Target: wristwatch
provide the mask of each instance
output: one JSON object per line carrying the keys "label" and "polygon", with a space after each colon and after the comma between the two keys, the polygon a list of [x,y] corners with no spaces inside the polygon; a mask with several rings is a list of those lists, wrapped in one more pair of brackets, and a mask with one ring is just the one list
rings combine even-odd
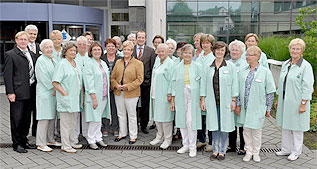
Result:
{"label": "wristwatch", "polygon": [[305,105],[307,103],[305,101],[301,101],[301,104]]}

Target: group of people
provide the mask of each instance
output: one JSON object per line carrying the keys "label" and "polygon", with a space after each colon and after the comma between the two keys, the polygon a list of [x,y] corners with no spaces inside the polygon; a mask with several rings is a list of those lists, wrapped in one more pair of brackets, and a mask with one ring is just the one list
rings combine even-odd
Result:
{"label": "group of people", "polygon": [[[234,40],[229,45],[220,41],[216,42],[214,36],[210,34],[197,33],[194,37],[194,45],[169,39],[164,44],[164,38],[158,35],[153,38],[154,49],[145,45],[147,34],[143,31],[128,35],[128,40],[121,45],[121,40],[117,38],[110,38],[105,41],[105,51],[99,42],[95,42],[92,34],[88,32],[77,38],[77,42],[67,42],[62,46],[63,35],[57,30],[52,31],[49,39],[45,39],[38,46],[35,42],[38,30],[35,25],[29,25],[15,36],[16,46],[5,54],[4,77],[7,95],[10,102],[10,116],[13,150],[20,153],[26,153],[28,148],[35,148],[46,152],[53,151],[49,146],[61,146],[62,151],[73,153],[83,145],[77,143],[80,130],[92,149],[96,149],[100,146],[107,146],[103,141],[102,136],[107,136],[112,130],[116,143],[129,136],[129,144],[134,144],[137,140],[139,122],[142,133],[149,134],[148,127],[149,120],[153,120],[157,129],[156,136],[149,144],[159,146],[165,150],[172,144],[173,136],[179,127],[182,139],[182,147],[176,152],[181,154],[189,152],[190,157],[196,157],[198,147],[206,146],[206,151],[212,152],[210,160],[224,160],[226,152],[234,152],[237,146],[236,139],[239,132],[240,142],[239,155],[245,155],[242,161],[261,161],[259,154],[261,146],[262,128],[266,117],[270,116],[275,91],[278,96],[274,105],[277,110],[276,119],[277,123],[282,129],[282,150],[275,155],[287,155],[289,160],[296,160],[300,155],[303,142],[303,132],[309,130],[310,102],[313,90],[314,78],[311,65],[302,57],[305,47],[305,42],[297,37],[289,43],[290,59],[283,63],[277,90],[265,55],[258,46],[259,39],[256,34],[250,33],[245,38],[245,42]],[[37,123],[36,131],[36,146],[28,143],[27,137],[31,119],[31,112],[33,112],[33,124]],[[54,135],[55,128],[61,134],[61,143],[56,142]],[[225,60],[230,52],[231,60]]]}

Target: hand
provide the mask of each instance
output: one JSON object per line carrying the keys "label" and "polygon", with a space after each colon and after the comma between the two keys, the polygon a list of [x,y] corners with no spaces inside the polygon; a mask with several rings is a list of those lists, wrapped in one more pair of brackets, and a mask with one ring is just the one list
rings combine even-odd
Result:
{"label": "hand", "polygon": [[172,99],[170,106],[171,111],[173,111],[174,113],[175,109],[174,102]]}
{"label": "hand", "polygon": [[118,84],[116,87],[117,90],[121,91],[122,89],[121,90],[121,85]]}
{"label": "hand", "polygon": [[231,112],[234,111],[235,111],[236,107],[236,102],[234,101],[232,101],[231,106]]}
{"label": "hand", "polygon": [[241,106],[236,106],[235,111],[235,113],[239,116],[240,116],[241,108]]}
{"label": "hand", "polygon": [[169,94],[168,93],[167,100],[169,102],[171,102],[172,98],[173,97]]}
{"label": "hand", "polygon": [[277,110],[278,100],[276,100],[274,104],[275,109]]}
{"label": "hand", "polygon": [[8,98],[10,102],[15,102],[16,96],[15,94],[8,94]]}
{"label": "hand", "polygon": [[98,103],[96,99],[93,99],[93,109],[96,109],[98,105]]}
{"label": "hand", "polygon": [[299,114],[301,114],[305,112],[306,110],[306,104],[301,104],[299,108]]}
{"label": "hand", "polygon": [[56,91],[55,89],[52,95],[52,96],[56,96]]}
{"label": "hand", "polygon": [[200,101],[200,106],[202,111],[206,111],[205,101],[206,100],[202,99]]}
{"label": "hand", "polygon": [[265,116],[268,117],[270,117],[270,115],[271,117],[270,112],[266,112]]}
{"label": "hand", "polygon": [[128,90],[127,86],[126,85],[122,85],[121,88],[121,90],[126,91],[124,90]]}

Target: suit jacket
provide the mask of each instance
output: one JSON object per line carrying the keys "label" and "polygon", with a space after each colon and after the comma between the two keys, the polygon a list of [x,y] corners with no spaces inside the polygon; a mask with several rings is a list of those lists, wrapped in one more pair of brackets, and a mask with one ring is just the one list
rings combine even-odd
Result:
{"label": "suit jacket", "polygon": [[36,45],[36,53],[33,53],[29,47],[30,46],[27,46],[28,50],[34,54],[35,54],[36,58],[37,58],[41,55],[40,52],[40,48],[39,43],[35,43]]}
{"label": "suit jacket", "polygon": [[[6,52],[4,56],[4,81],[6,89],[6,94],[15,94],[16,96],[16,100],[20,100],[29,99],[31,98],[30,86],[29,77],[29,65],[28,60],[27,58],[17,46],[14,47],[14,48]],[[35,69],[35,65],[37,58],[33,52],[29,51],[33,61],[34,71]]]}
{"label": "suit jacket", "polygon": [[[143,55],[142,56],[141,61],[143,62],[144,68],[144,80],[142,84],[142,86],[150,86],[151,84],[151,79],[152,71],[155,61],[156,56],[155,53],[154,49],[148,46],[144,45]],[[137,51],[136,49],[137,45],[135,45],[132,56],[133,56],[137,59],[138,59],[137,55]]]}

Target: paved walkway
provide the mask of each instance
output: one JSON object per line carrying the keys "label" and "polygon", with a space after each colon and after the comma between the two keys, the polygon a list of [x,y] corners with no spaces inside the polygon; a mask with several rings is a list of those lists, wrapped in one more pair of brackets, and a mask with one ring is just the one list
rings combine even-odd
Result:
{"label": "paved walkway", "polygon": [[[235,155],[237,153],[228,153],[225,160],[221,162],[209,160],[210,153],[199,151],[197,157],[189,159],[188,154],[178,154],[174,151],[160,150],[156,151],[144,150],[95,150],[83,149],[74,154],[63,153],[58,149],[54,149],[53,152],[47,153],[36,150],[30,150],[25,154],[20,154],[13,151],[12,148],[0,148],[0,168],[87,168],[137,168],[171,168],[175,169],[180,168],[262,168],[316,168],[317,162],[316,153],[303,146],[303,153],[297,161],[290,162],[284,157],[277,157],[274,153],[262,152],[260,154],[262,160],[259,164],[252,161],[248,162],[242,162],[242,156]],[[9,116],[9,104],[3,91],[3,86],[0,86],[0,144],[5,143],[11,143]],[[274,118],[268,118],[265,122],[263,130],[262,142],[262,148],[279,148],[281,140],[281,131],[274,123]],[[150,134],[146,135],[139,133],[138,140],[136,145],[149,145],[150,140],[154,138],[155,134],[155,130],[150,130]],[[127,145],[128,139],[122,141],[118,143],[113,142],[114,136],[108,136],[103,139],[109,145]],[[177,142],[172,145],[180,146],[180,142]]]}

